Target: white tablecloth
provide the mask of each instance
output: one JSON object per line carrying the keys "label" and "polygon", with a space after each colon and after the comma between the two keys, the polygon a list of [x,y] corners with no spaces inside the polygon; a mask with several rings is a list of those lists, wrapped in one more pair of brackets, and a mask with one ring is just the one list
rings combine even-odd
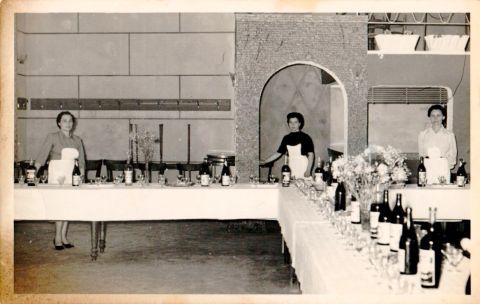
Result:
{"label": "white tablecloth", "polygon": [[230,187],[212,186],[208,188],[197,186],[191,188],[175,187],[162,188],[155,184],[145,187],[135,186],[127,187],[123,185],[82,185],[81,187],[41,185],[37,187],[16,186],[14,191],[15,211],[15,220],[53,220],[110,221],[147,220],[213,219],[225,220],[232,219],[277,219],[278,209],[278,189],[274,187],[267,187],[244,185],[237,185]]}
{"label": "white tablecloth", "polygon": [[[328,223],[317,223],[312,225],[304,224],[297,227],[295,266],[296,274],[301,285],[302,292],[306,294],[343,294],[347,293],[370,294],[391,294],[392,290],[388,286],[385,278],[380,278],[368,261],[366,253],[354,255],[354,250],[347,250],[343,240],[334,232],[334,228]],[[413,292],[419,294],[464,294],[466,281],[470,272],[470,260],[464,258],[458,267],[458,271],[452,270],[451,265],[445,264],[438,290],[432,289],[422,289],[418,283]],[[409,281],[420,282],[419,273],[417,275],[404,277]]]}
{"label": "white tablecloth", "polygon": [[391,188],[389,192],[389,202],[392,209],[395,203],[396,193],[402,193],[402,205],[405,209],[408,206],[412,207],[414,219],[419,220],[429,220],[429,212],[428,207],[437,207],[437,211],[436,216],[437,220],[461,220],[459,219],[469,220],[471,216],[471,206],[470,208],[471,201],[470,197],[471,193],[469,185],[464,188],[458,187],[455,185],[433,186],[428,186],[424,188],[419,188],[415,185],[408,185],[404,188],[397,189]]}

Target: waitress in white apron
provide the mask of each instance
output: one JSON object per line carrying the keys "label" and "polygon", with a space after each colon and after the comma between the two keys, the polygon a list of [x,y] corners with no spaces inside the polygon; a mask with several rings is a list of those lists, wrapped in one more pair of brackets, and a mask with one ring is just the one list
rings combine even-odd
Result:
{"label": "waitress in white apron", "polygon": [[[67,111],[63,111],[57,115],[56,121],[57,126],[60,130],[56,132],[48,134],[35,160],[35,164],[37,170],[49,160],[60,160],[62,157],[62,150],[65,148],[72,148],[78,151],[79,166],[82,176],[84,176],[85,170],[85,156],[83,144],[81,138],[73,134],[74,126],[75,128],[76,119],[73,114]],[[67,239],[68,221],[56,221],[56,230],[55,237],[53,241],[56,250],[61,250],[74,247]]]}
{"label": "waitress in white apron", "polygon": [[314,158],[314,146],[311,137],[307,134],[301,131],[304,125],[304,118],[302,114],[297,112],[292,112],[287,115],[287,122],[291,132],[283,137],[282,141],[277,151],[260,164],[265,164],[274,161],[288,152],[289,160],[289,165],[293,177],[297,178],[306,178],[310,177]]}

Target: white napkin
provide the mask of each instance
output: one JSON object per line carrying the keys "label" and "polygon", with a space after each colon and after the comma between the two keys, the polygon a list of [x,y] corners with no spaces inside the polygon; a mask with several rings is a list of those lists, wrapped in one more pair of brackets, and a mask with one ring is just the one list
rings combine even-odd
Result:
{"label": "white napkin", "polygon": [[77,149],[73,148],[63,148],[61,152],[61,159],[64,160],[73,160],[79,157],[79,153]]}
{"label": "white napkin", "polygon": [[52,160],[49,162],[48,175],[48,184],[62,184],[71,185],[72,181],[72,174],[74,166],[74,160],[79,157],[79,153],[77,149],[73,148],[63,148],[61,152],[62,160]]}

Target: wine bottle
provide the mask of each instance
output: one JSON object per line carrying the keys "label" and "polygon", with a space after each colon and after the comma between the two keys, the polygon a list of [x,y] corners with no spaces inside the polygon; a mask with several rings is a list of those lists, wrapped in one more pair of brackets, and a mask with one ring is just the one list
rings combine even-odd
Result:
{"label": "wine bottle", "polygon": [[208,186],[209,186],[210,176],[210,172],[207,158],[204,158],[204,161],[200,169],[200,172],[199,172],[201,180],[201,186],[205,187]]}
{"label": "wine bottle", "polygon": [[26,181],[28,186],[35,186],[36,170],[33,159],[30,159],[29,165],[27,166],[26,171]]}
{"label": "wine bottle", "polygon": [[331,186],[332,182],[333,182],[333,178],[331,170],[331,163],[327,161],[326,163],[325,161],[324,169],[323,180],[326,184],[327,186]]}
{"label": "wine bottle", "polygon": [[322,183],[323,181],[323,171],[322,162],[320,157],[318,157],[317,167],[316,168],[314,172],[314,181],[317,183]]}
{"label": "wine bottle", "polygon": [[419,257],[419,269],[421,273],[421,286],[424,288],[438,288],[440,276],[441,262],[442,257],[441,254],[441,245],[435,228],[436,214],[436,208],[432,209],[430,206],[429,211],[430,215],[429,228],[426,235],[421,239]]}
{"label": "wine bottle", "polygon": [[400,239],[398,254],[398,259],[400,268],[400,272],[403,274],[412,275],[417,273],[417,267],[419,256],[419,246],[417,237],[414,226],[412,212],[412,208],[408,207],[406,209],[406,218],[404,224],[403,223],[402,235]]}
{"label": "wine bottle", "polygon": [[230,171],[227,160],[225,159],[221,174],[221,185],[224,186],[229,186],[230,184]]}
{"label": "wine bottle", "polygon": [[465,168],[465,163],[463,159],[460,159],[460,163],[459,167],[457,171],[456,178],[456,182],[457,186],[462,187],[464,187],[466,183],[467,178],[467,174]]}
{"label": "wine bottle", "polygon": [[78,159],[75,159],[75,162],[72,174],[72,186],[80,186],[81,174],[80,172]]}
{"label": "wine bottle", "polygon": [[372,239],[376,239],[378,235],[378,228],[381,205],[381,204],[377,202],[373,202],[370,207],[370,235]]}
{"label": "wine bottle", "polygon": [[360,203],[361,202],[357,201],[356,197],[352,195],[351,198],[351,210],[350,219],[352,224],[359,224],[361,223],[360,212]]}
{"label": "wine bottle", "polygon": [[131,186],[133,183],[133,175],[134,177],[133,171],[133,167],[131,163],[131,157],[129,156],[127,160],[127,165],[126,163],[124,171],[125,179],[125,185],[127,186]]}
{"label": "wine bottle", "polygon": [[285,187],[289,187],[291,178],[291,170],[288,164],[288,157],[289,156],[285,155],[285,162],[281,169],[282,179],[282,186]]}
{"label": "wine bottle", "polygon": [[424,158],[422,157],[420,157],[420,162],[417,169],[417,186],[420,187],[425,187],[426,185],[426,168],[424,164]]}
{"label": "wine bottle", "polygon": [[338,183],[335,193],[335,201],[334,210],[336,211],[341,210],[345,210],[346,208],[346,190],[344,186],[343,182],[339,182],[341,183]]}
{"label": "wine bottle", "polygon": [[401,239],[403,225],[404,221],[404,212],[402,206],[402,197],[401,193],[396,193],[396,202],[390,216],[390,242],[389,240],[390,251],[397,252],[399,247],[400,237]]}
{"label": "wine bottle", "polygon": [[380,209],[378,228],[377,241],[378,245],[389,246],[390,238],[390,224],[389,220],[391,211],[390,212],[389,201],[389,195],[388,190],[384,190],[383,200],[383,204]]}

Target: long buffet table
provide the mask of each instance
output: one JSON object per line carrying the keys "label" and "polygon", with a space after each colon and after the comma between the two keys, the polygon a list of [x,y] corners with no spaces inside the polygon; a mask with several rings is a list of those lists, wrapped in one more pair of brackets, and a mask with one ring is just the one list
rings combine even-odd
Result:
{"label": "long buffet table", "polygon": [[[82,185],[81,187],[42,185],[35,187],[16,185],[14,190],[15,220],[118,221],[151,220],[214,219],[224,220],[243,219],[259,219],[278,220],[283,237],[289,249],[292,263],[304,293],[320,293],[325,294],[343,292],[341,286],[355,286],[355,291],[368,293],[375,289],[381,293],[388,293],[388,289],[381,287],[375,280],[361,279],[370,277],[370,272],[361,270],[364,265],[353,257],[340,246],[340,242],[325,219],[320,216],[317,206],[310,201],[295,187],[283,188],[278,185],[261,185],[239,184],[229,187],[215,185],[205,188],[199,186],[189,187],[166,187],[153,184],[144,187],[136,186],[108,185]],[[433,187],[418,189],[412,185],[407,187],[390,191],[392,202],[396,193],[402,193],[407,204],[413,208],[415,219],[424,219],[430,206],[438,208],[438,218],[442,220],[470,220],[470,188],[437,188]],[[460,285],[464,286],[469,270],[469,261],[463,261],[460,279],[451,280],[451,283],[441,285],[440,289],[460,294]]]}

